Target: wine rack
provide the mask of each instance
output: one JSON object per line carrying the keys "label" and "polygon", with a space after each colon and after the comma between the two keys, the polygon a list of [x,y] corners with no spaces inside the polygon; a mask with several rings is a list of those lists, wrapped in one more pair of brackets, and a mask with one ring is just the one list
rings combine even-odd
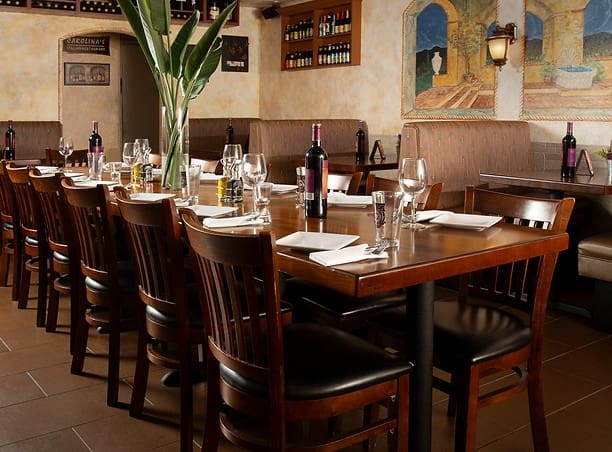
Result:
{"label": "wine rack", "polygon": [[279,9],[281,24],[281,70],[294,70],[356,65],[360,65],[361,41],[361,0],[316,0]]}
{"label": "wine rack", "polygon": [[[118,18],[123,17],[121,9],[116,0],[0,0],[0,10],[26,12],[30,10],[43,10],[51,14],[66,14],[86,16],[105,16]],[[209,23],[213,21],[209,15],[210,8],[214,5],[221,11],[230,4],[232,0],[170,0],[171,15],[173,20],[178,22],[185,21],[193,12],[195,8],[199,9],[201,14],[200,19],[201,23]],[[238,3],[225,26],[239,26],[239,0]]]}

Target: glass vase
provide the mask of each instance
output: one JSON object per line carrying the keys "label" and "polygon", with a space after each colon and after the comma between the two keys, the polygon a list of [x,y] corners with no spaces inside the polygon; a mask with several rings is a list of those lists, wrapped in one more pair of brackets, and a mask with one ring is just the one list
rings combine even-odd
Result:
{"label": "glass vase", "polygon": [[162,175],[161,186],[163,190],[175,192],[180,198],[182,190],[186,187],[185,167],[189,162],[189,126],[188,111],[181,107],[177,107],[173,110],[166,107],[162,107],[162,147],[161,151],[162,161]]}

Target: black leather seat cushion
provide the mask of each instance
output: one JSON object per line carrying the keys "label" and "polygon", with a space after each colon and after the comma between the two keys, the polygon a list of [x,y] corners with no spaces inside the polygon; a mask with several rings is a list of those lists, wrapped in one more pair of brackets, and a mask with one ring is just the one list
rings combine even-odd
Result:
{"label": "black leather seat cushion", "polygon": [[59,252],[55,251],[54,251],[52,255],[54,260],[59,263],[64,264],[69,264],[69,256]]}
{"label": "black leather seat cushion", "polygon": [[[344,331],[323,325],[312,323],[294,323],[284,329],[284,339],[286,398],[290,400],[306,400],[343,394],[366,387],[372,384],[389,380],[412,370],[413,365],[409,362],[401,360],[378,347],[364,340]],[[263,385],[244,378],[226,367],[221,366],[221,375],[231,385],[249,392],[263,394],[267,393],[267,388]]]}
{"label": "black leather seat cushion", "polygon": [[474,304],[465,304],[457,302],[436,302],[434,309],[435,354],[436,366],[450,370],[458,366],[464,368],[466,364],[475,364],[519,349],[529,344],[532,336],[530,327],[520,318],[510,312],[493,307]]}
{"label": "black leather seat cushion", "polygon": [[[136,280],[131,261],[118,261],[117,264],[118,282],[120,290],[129,293],[138,291],[137,290]],[[94,292],[106,292],[109,290],[107,285],[100,281],[87,277],[86,276],[85,281],[86,288]]]}

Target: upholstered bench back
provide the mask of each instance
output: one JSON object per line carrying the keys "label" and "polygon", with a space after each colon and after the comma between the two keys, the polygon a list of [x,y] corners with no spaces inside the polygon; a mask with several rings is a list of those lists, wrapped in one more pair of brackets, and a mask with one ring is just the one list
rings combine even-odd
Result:
{"label": "upholstered bench back", "polygon": [[405,123],[402,129],[402,140],[400,157],[415,156],[425,157],[427,164],[430,183],[444,182],[444,190],[439,204],[440,208],[460,207],[463,203],[465,185],[480,185],[479,172],[484,171],[517,172],[530,168],[530,136],[528,123],[523,121],[474,120],[455,120],[449,121],[430,120]]}
{"label": "upholstered bench back", "polygon": [[[13,126],[16,136],[16,154],[15,158],[20,160],[25,159],[46,159],[45,149],[48,147],[53,148],[57,148],[63,129],[61,122],[57,121],[13,121]],[[8,121],[0,121],[0,130],[3,135],[8,127]],[[4,151],[4,143],[3,141],[0,151]]]}
{"label": "upholstered bench back", "polygon": [[[221,158],[225,143],[226,138],[225,136],[229,118],[190,118],[189,122],[190,148],[190,156],[197,158],[212,159],[217,159]],[[234,130],[234,142],[242,146],[243,152],[247,152],[249,147],[249,131],[251,122],[259,120],[255,118],[232,118],[232,126]]]}

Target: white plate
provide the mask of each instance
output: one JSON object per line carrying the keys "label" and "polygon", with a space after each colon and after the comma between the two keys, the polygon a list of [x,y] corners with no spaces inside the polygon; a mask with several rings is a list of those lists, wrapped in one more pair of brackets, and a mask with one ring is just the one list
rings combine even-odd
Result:
{"label": "white plate", "polygon": [[278,184],[274,183],[272,189],[272,193],[281,194],[287,193],[294,192],[297,190],[297,185],[283,184]]}
{"label": "white plate", "polygon": [[222,175],[218,175],[213,173],[202,173],[200,177],[200,181],[203,182],[217,182],[219,179],[223,177]]}
{"label": "white plate", "polygon": [[343,193],[335,192],[329,192],[328,195],[328,205],[332,206],[345,207],[356,207],[363,208],[372,205],[372,196],[356,195],[347,195]]}
{"label": "white plate", "polygon": [[200,217],[216,217],[228,214],[237,210],[237,207],[220,206],[206,205],[196,205],[188,207],[191,209]]}
{"label": "white plate", "polygon": [[106,185],[110,186],[119,184],[115,181],[101,180],[78,180],[80,181],[75,181],[75,185],[78,186],[89,187],[93,187],[99,185]]}
{"label": "white plate", "polygon": [[425,210],[423,211],[417,211],[416,214],[416,221],[419,222],[426,221],[430,221],[435,218],[439,216],[445,214],[450,213],[452,212],[440,210]]}
{"label": "white plate", "polygon": [[36,167],[40,172],[42,174],[47,174],[54,173],[58,172],[58,167],[54,166],[49,166],[37,165]]}
{"label": "white plate", "polygon": [[430,223],[437,224],[460,229],[482,230],[492,226],[502,220],[503,217],[495,216],[453,213],[446,213],[446,214],[438,216],[430,220]]}
{"label": "white plate", "polygon": [[175,194],[167,193],[134,193],[130,195],[130,200],[147,201],[159,201],[163,199],[175,197]]}
{"label": "white plate", "polygon": [[298,231],[281,238],[276,241],[276,245],[287,246],[294,249],[313,250],[334,250],[339,249],[353,242],[360,237],[357,235],[353,235],[330,233],[323,233]]}

